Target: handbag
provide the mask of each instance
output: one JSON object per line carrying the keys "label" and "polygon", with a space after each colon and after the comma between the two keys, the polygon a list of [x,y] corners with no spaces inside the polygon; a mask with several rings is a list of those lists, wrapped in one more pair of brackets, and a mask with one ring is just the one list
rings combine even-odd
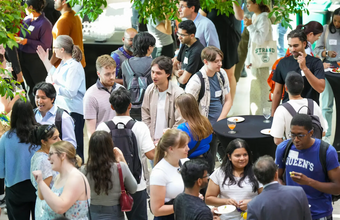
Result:
{"label": "handbag", "polygon": [[265,42],[261,45],[257,45],[256,43],[252,42],[251,45],[251,59],[252,67],[255,68],[262,68],[267,67],[271,68],[277,59],[277,45],[276,41],[271,40]]}
{"label": "handbag", "polygon": [[[277,59],[277,45],[276,41],[272,40],[268,40],[270,41],[266,41],[261,45],[257,45],[256,43],[252,42],[251,43],[251,59],[252,67],[255,68],[262,68],[267,67],[271,68]],[[272,32],[272,28],[270,25],[270,29],[269,32],[271,33]]]}
{"label": "handbag", "polygon": [[128,193],[126,191],[124,185],[122,171],[120,163],[117,163],[117,168],[118,168],[120,183],[121,189],[120,204],[122,213],[123,212],[128,212],[132,210],[133,204],[133,200],[132,196]]}

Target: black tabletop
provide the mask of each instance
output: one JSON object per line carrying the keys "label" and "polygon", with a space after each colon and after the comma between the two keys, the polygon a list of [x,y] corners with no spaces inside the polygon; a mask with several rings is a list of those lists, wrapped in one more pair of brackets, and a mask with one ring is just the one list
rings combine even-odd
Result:
{"label": "black tabletop", "polygon": [[227,124],[227,119],[224,119],[214,124],[213,129],[217,134],[223,136],[233,138],[251,139],[256,138],[265,138],[271,135],[265,135],[260,132],[263,129],[267,129],[271,128],[272,120],[272,118],[269,119],[271,123],[264,123],[265,118],[263,116],[257,115],[250,115],[246,116],[239,116],[244,118],[246,119],[242,122],[237,122],[234,131],[238,132],[235,134],[229,134],[228,131],[230,131]]}
{"label": "black tabletop", "polygon": [[244,139],[248,144],[252,153],[252,160],[256,161],[258,157],[265,155],[269,155],[275,157],[276,146],[273,140],[273,137],[269,135],[265,135],[260,132],[262,129],[266,129],[271,128],[272,120],[272,118],[268,119],[271,121],[270,123],[264,123],[265,117],[258,115],[254,115],[250,116],[239,116],[246,119],[242,122],[238,122],[234,130],[238,133],[234,134],[229,134],[228,131],[230,131],[227,124],[227,119],[224,119],[214,124],[213,128],[221,144],[218,148],[218,152],[221,158],[225,157],[227,145],[234,139],[239,138]]}

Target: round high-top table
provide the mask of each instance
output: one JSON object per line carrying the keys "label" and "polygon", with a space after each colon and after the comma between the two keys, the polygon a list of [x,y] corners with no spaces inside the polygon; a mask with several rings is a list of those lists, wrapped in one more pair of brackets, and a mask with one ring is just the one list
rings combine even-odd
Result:
{"label": "round high-top table", "polygon": [[272,135],[265,135],[260,132],[263,129],[270,129],[272,122],[272,118],[269,119],[271,123],[264,123],[265,118],[263,116],[255,115],[250,115],[248,116],[239,116],[246,119],[242,122],[237,122],[236,126],[234,130],[237,134],[229,134],[228,132],[230,130],[227,124],[227,119],[224,119],[214,124],[213,129],[220,141],[221,145],[218,150],[218,152],[220,155],[221,159],[223,159],[225,155],[226,148],[229,142],[237,138],[244,139],[248,144],[253,155],[253,163],[261,156],[265,155],[269,155],[275,158],[276,145],[275,144]]}

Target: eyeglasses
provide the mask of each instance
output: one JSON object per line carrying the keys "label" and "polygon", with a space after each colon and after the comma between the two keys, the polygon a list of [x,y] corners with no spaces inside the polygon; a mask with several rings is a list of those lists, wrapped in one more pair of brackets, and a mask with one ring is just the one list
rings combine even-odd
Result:
{"label": "eyeglasses", "polygon": [[206,179],[210,179],[210,175],[208,173],[207,175],[202,177],[201,179],[208,178]]}
{"label": "eyeglasses", "polygon": [[54,50],[58,49],[62,49],[59,47],[53,47]]}
{"label": "eyeglasses", "polygon": [[177,36],[183,37],[190,36],[187,34],[182,34],[177,32]]}
{"label": "eyeglasses", "polygon": [[58,154],[58,152],[49,152],[48,155],[49,159],[53,154]]}
{"label": "eyeglasses", "polygon": [[296,137],[300,140],[309,134],[313,129],[310,130],[310,132],[309,130],[307,134],[298,134],[290,133],[288,136],[293,139],[297,138]]}
{"label": "eyeglasses", "polygon": [[181,5],[177,8],[181,9],[188,8],[188,6]]}
{"label": "eyeglasses", "polygon": [[51,129],[55,127],[55,126],[56,125],[52,124],[50,125],[44,130],[45,134],[49,132]]}

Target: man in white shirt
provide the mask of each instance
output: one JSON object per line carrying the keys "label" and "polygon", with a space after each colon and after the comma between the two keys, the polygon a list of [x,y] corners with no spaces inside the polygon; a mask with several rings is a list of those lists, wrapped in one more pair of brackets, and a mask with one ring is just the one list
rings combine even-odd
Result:
{"label": "man in white shirt", "polygon": [[[299,74],[293,71],[292,71],[287,74],[286,80],[285,78],[286,91],[289,95],[289,99],[288,103],[293,107],[296,112],[307,114],[308,106],[308,99],[300,97],[304,87],[304,82],[303,77]],[[283,141],[283,138],[287,139],[290,132],[290,124],[293,117],[289,112],[284,106],[280,105],[276,110],[274,114],[273,121],[270,134],[274,137],[274,141],[277,146]],[[323,118],[321,110],[317,103],[313,101],[313,109],[314,115],[318,116],[322,127],[324,132],[326,132],[328,128],[327,121]]]}
{"label": "man in white shirt", "polygon": [[153,83],[148,86],[144,95],[142,107],[142,121],[149,127],[152,137],[154,141],[158,141],[163,134],[164,129],[169,128],[175,128],[184,121],[181,117],[180,113],[176,110],[175,105],[175,101],[178,96],[185,91],[175,83],[171,82],[172,70],[172,62],[170,58],[165,56],[160,56],[153,60],[151,64],[151,75]]}
{"label": "man in white shirt", "polygon": [[111,56],[107,55],[102,55],[97,58],[96,62],[96,66],[98,78],[96,83],[89,88],[86,92],[84,96],[84,100],[83,104],[84,108],[84,117],[86,125],[88,137],[91,137],[99,123],[107,121],[111,119],[115,116],[115,111],[111,109],[111,105],[109,101],[110,96],[112,92],[118,89],[122,85],[115,83],[116,69],[116,64],[114,60]]}
{"label": "man in white shirt", "polygon": [[[126,125],[132,118],[130,117],[131,103],[131,97],[129,91],[123,88],[120,88],[115,91],[113,91],[110,97],[110,101],[112,109],[116,111],[116,116],[111,120],[116,124],[121,122]],[[132,128],[132,132],[134,133],[136,138],[139,151],[139,157],[142,162],[142,155],[145,155],[148,159],[153,160],[155,151],[155,147],[151,138],[149,130],[145,123],[138,121],[137,120]],[[146,183],[143,172],[142,173],[141,180],[137,187],[137,192],[131,195],[134,200],[134,204],[132,210],[129,212],[125,212],[129,220],[147,220],[147,202]],[[110,128],[103,122],[98,125],[97,130],[102,130],[110,132]]]}

